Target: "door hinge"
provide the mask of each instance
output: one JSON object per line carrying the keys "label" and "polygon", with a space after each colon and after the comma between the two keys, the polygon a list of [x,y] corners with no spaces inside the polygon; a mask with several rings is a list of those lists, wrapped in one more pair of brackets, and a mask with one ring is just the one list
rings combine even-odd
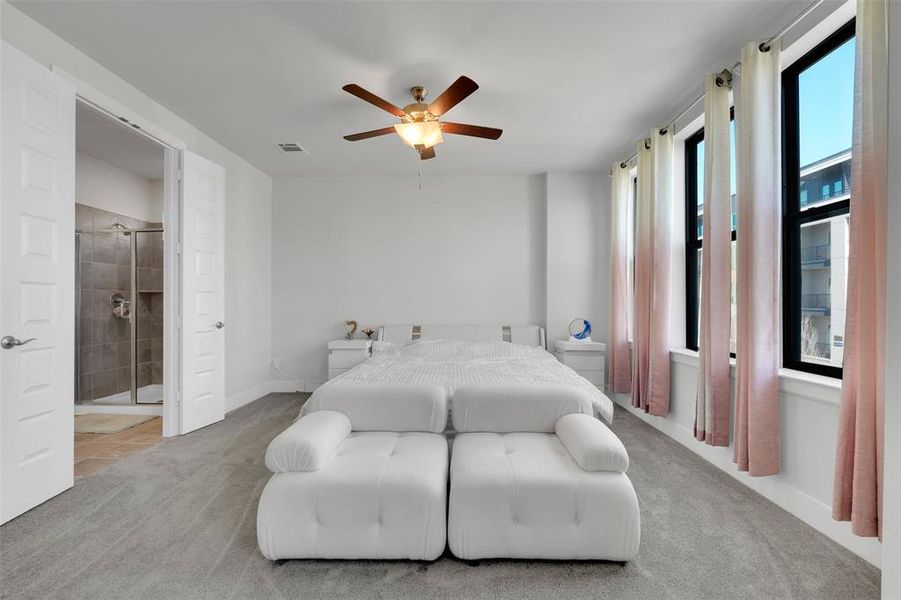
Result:
{"label": "door hinge", "polygon": [[177,329],[181,329],[182,325],[182,320],[181,316],[176,316],[176,327]]}
{"label": "door hinge", "polygon": [[176,253],[177,255],[181,255],[182,253],[182,245],[180,242],[176,244]]}
{"label": "door hinge", "polygon": [[183,181],[184,179],[184,172],[182,169],[178,169],[176,173],[176,177],[177,181]]}

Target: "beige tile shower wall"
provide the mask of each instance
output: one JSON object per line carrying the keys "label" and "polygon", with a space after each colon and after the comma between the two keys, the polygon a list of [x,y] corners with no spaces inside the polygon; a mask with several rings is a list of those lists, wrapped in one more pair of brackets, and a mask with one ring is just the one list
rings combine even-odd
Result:
{"label": "beige tile shower wall", "polygon": [[154,384],[162,384],[163,310],[163,234],[155,232],[138,234],[136,243],[137,287],[138,292],[137,337],[138,387]]}
{"label": "beige tile shower wall", "polygon": [[[130,324],[128,320],[114,316],[110,296],[117,291],[129,300],[131,295],[131,237],[116,233],[93,233],[79,235],[80,305],[77,324],[80,363],[78,382],[82,401],[90,401],[130,390],[132,362]],[[138,379],[139,386],[162,382],[162,233],[143,233],[137,239],[138,282],[140,291],[134,307],[138,321],[137,325]],[[76,229],[84,231],[109,228],[118,221],[131,228],[157,227],[160,223],[150,223],[76,203]]]}

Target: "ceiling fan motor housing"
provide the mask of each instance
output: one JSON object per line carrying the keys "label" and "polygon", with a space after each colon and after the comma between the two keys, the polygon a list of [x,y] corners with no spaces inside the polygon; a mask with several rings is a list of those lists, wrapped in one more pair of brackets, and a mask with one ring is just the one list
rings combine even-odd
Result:
{"label": "ceiling fan motor housing", "polygon": [[415,102],[407,105],[403,108],[405,114],[401,119],[406,122],[415,122],[432,121],[437,119],[428,112],[428,105],[424,102],[429,90],[424,87],[420,86],[413,86],[410,90],[412,96]]}
{"label": "ceiling fan motor housing", "polygon": [[410,88],[410,92],[414,100],[418,103],[424,103],[429,91],[428,89],[422,86],[415,86]]}

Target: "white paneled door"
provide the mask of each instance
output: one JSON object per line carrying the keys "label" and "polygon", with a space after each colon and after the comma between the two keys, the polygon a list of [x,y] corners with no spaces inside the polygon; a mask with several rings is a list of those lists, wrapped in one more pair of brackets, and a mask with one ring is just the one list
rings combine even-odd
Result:
{"label": "white paneled door", "polygon": [[224,283],[224,170],[220,166],[185,150],[183,165],[182,289],[183,293],[182,320],[182,372],[181,433],[186,433],[223,419],[225,412],[224,350],[225,346]]}
{"label": "white paneled door", "polygon": [[0,464],[0,524],[7,521],[73,486],[74,368],[74,242],[75,90],[70,84],[11,46],[3,42],[0,63],[0,283]]}

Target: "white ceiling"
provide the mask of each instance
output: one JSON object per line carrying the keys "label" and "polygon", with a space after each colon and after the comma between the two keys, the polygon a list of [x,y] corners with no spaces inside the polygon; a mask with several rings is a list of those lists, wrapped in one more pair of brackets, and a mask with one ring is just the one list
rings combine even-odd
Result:
{"label": "white ceiling", "polygon": [[140,134],[131,130],[129,126],[123,124],[79,102],[76,106],[76,145],[77,149],[121,168],[149,179],[163,179],[165,155],[163,147]]}
{"label": "white ceiling", "polygon": [[[746,41],[768,37],[807,6],[810,0],[771,0],[697,1],[659,0],[607,2],[228,2],[151,2],[13,1],[17,7],[250,162],[274,176],[386,174],[479,172],[486,173],[534,173],[552,170],[605,170],[610,161],[628,153],[635,140],[647,129],[670,118],[701,92],[703,76],[731,64]],[[395,136],[346,143],[341,135],[388,126],[395,118],[340,90],[352,81],[403,107],[411,85],[426,85],[435,97],[461,73],[478,82],[482,88],[447,115],[448,120],[503,128],[499,142],[450,135],[437,149],[438,158],[424,163]],[[310,155],[283,155],[273,144],[280,141],[298,141]]]}

